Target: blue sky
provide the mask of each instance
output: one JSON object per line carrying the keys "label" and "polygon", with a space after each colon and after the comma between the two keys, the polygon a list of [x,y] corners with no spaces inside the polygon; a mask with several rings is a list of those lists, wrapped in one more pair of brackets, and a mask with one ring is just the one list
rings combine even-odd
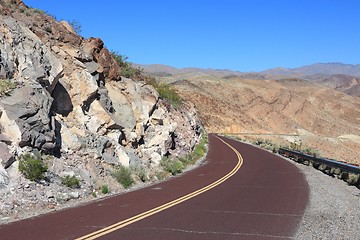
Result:
{"label": "blue sky", "polygon": [[259,71],[275,67],[286,67],[291,68],[321,62],[339,62],[351,64],[360,64],[360,0],[354,0],[206,0],[112,0],[93,1],[63,0],[23,0],[27,5],[44,10],[60,19],[80,21],[83,37],[101,37],[107,47],[129,57],[130,61],[142,64],[150,64],[157,63],[170,65],[176,67],[193,67],[223,69],[229,69],[241,71]]}

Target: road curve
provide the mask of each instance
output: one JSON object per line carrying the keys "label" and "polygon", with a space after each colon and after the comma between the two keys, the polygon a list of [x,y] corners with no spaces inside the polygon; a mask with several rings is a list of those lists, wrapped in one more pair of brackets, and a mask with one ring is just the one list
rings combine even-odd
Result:
{"label": "road curve", "polygon": [[[90,239],[94,236],[98,239],[187,239],[283,239],[292,238],[306,208],[309,193],[308,186],[301,172],[293,165],[275,155],[249,145],[223,138],[219,139],[214,135],[209,135],[210,146],[206,164],[179,177],[145,188],[75,208],[68,209],[34,218],[0,226],[0,238],[8,240],[13,239]],[[100,229],[115,225],[121,227],[115,231],[104,232]],[[101,235],[87,235],[97,231]],[[237,156],[237,152],[241,152],[241,156]],[[129,224],[120,225],[124,222]],[[229,144],[224,143],[221,139]]]}

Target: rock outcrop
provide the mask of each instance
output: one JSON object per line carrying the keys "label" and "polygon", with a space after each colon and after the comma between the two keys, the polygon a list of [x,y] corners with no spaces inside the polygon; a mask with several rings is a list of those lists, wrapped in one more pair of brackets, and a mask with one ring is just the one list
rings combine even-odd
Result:
{"label": "rock outcrop", "polygon": [[85,39],[77,35],[68,23],[64,21],[59,22],[40,11],[29,8],[21,1],[6,1],[0,2],[0,81],[6,79],[15,83],[16,87],[13,91],[0,99],[0,147],[1,153],[0,186],[4,186],[19,176],[15,167],[16,157],[25,151],[32,151],[55,155],[57,159],[53,160],[51,169],[53,176],[60,176],[65,170],[75,172],[89,187],[96,183],[99,177],[106,177],[111,172],[107,167],[121,164],[125,166],[143,167],[147,169],[156,168],[164,155],[176,156],[190,152],[198,141],[200,133],[200,127],[194,107],[184,106],[176,110],[169,108],[168,104],[161,99],[155,89],[144,82],[138,82],[121,76],[121,68],[104,45],[103,40],[96,38]]}

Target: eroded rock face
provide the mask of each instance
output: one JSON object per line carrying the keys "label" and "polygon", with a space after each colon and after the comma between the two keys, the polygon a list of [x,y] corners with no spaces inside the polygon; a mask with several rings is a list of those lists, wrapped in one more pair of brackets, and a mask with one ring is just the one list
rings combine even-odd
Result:
{"label": "eroded rock face", "polygon": [[[76,34],[69,24],[65,22],[60,23],[48,16],[33,11],[18,1],[18,8],[12,8],[0,3],[1,12],[0,17],[0,79],[9,79],[16,83],[17,87],[11,94],[0,99],[0,147],[9,150],[10,156],[2,154],[2,168],[10,169],[16,155],[20,155],[25,148],[55,154],[68,160],[76,158],[75,162],[69,164],[75,168],[80,168],[84,179],[96,179],[98,175],[105,176],[105,172],[95,168],[100,167],[90,163],[92,159],[100,160],[110,165],[115,165],[156,167],[164,155],[179,155],[190,152],[198,140],[200,127],[195,110],[189,106],[176,111],[160,100],[155,88],[144,83],[121,77],[121,69],[104,45],[103,40],[96,38],[84,39]],[[8,176],[4,173],[0,180],[0,185],[8,182]],[[21,14],[20,7],[25,12],[32,11],[31,14]],[[5,171],[1,169],[0,174]]]}
{"label": "eroded rock face", "polygon": [[44,87],[49,87],[50,93],[57,83],[62,74],[63,68],[61,63],[46,45],[28,28],[21,23],[10,17],[0,17],[0,51],[1,55],[0,66],[0,78],[15,79],[22,81],[30,81],[38,83]]}
{"label": "eroded rock face", "polygon": [[9,177],[7,173],[2,165],[0,165],[0,189],[6,186],[9,182]]}
{"label": "eroded rock face", "polygon": [[55,138],[54,125],[51,120],[50,111],[52,99],[47,90],[43,88],[32,88],[29,84],[14,90],[11,96],[4,98],[0,100],[0,110],[3,113],[0,118],[0,122],[2,126],[14,126],[10,128],[4,127],[4,134],[8,136],[13,144],[17,144],[21,147],[28,146],[45,151],[51,151],[55,146]]}

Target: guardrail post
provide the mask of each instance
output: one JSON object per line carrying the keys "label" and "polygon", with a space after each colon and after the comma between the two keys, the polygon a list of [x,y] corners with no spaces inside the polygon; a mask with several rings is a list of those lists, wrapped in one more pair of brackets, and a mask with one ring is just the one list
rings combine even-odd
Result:
{"label": "guardrail post", "polygon": [[315,168],[329,175],[335,175],[347,182],[348,184],[358,186],[356,187],[360,188],[360,167],[324,158],[320,158],[306,154],[300,152],[282,148],[280,148],[278,152],[282,155],[295,161],[307,165],[311,165]]}

